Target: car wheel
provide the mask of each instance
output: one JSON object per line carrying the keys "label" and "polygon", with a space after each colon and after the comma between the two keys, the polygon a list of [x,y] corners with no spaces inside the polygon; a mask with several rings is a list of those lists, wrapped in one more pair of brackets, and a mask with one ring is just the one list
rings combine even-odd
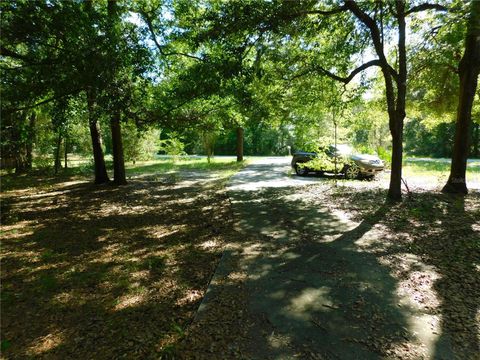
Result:
{"label": "car wheel", "polygon": [[303,166],[299,166],[297,163],[295,166],[295,171],[298,176],[304,176],[308,174],[308,170],[307,168]]}
{"label": "car wheel", "polygon": [[358,178],[360,171],[359,167],[355,165],[346,165],[344,169],[344,175],[346,179],[354,179]]}

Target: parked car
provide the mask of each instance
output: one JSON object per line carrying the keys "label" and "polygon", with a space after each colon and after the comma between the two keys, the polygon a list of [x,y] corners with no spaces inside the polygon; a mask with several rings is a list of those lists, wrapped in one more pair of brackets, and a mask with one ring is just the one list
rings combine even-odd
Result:
{"label": "parked car", "polygon": [[[300,151],[293,154],[291,165],[294,169],[297,175],[304,176],[311,172],[320,173],[328,172],[332,173],[335,172],[334,162],[336,157],[338,166],[338,172],[342,174],[348,179],[353,179],[361,177],[373,177],[378,173],[384,170],[384,163],[377,155],[361,154],[355,154],[352,148],[348,145],[342,145],[335,146],[331,145],[322,150],[325,154],[318,154],[314,152],[304,152]],[[313,168],[308,166],[310,161],[312,165],[315,164],[315,160],[325,156],[330,161],[321,162],[321,167],[317,168],[318,164]]]}

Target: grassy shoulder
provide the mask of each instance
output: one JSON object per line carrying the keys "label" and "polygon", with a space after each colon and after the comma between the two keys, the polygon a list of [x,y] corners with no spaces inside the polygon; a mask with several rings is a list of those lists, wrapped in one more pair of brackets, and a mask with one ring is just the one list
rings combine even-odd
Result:
{"label": "grassy shoulder", "polygon": [[[404,162],[403,173],[405,178],[412,178],[417,177],[432,181],[430,180],[440,179],[446,182],[450,171],[450,159],[413,158],[407,158]],[[466,178],[468,182],[480,183],[480,159],[470,159],[467,164]]]}
{"label": "grassy shoulder", "polygon": [[6,358],[120,358],[152,358],[167,357],[174,352],[174,346],[183,336],[203,296],[223,249],[226,233],[230,231],[231,215],[224,185],[228,178],[243,166],[231,160],[216,159],[209,164],[203,159],[173,161],[164,159],[128,166],[129,185],[119,187],[91,185],[91,174],[80,168],[68,169],[56,177],[46,171],[24,176],[6,175],[2,180],[2,299],[2,355]]}

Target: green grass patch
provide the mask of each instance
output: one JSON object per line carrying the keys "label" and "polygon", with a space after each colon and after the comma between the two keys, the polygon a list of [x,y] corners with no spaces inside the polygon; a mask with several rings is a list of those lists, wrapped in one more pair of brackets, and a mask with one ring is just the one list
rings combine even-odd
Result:
{"label": "green grass patch", "polygon": [[164,270],[166,266],[166,262],[164,257],[158,256],[152,256],[145,259],[140,268],[146,270],[148,270],[154,273],[160,273]]}
{"label": "green grass patch", "polygon": [[[234,157],[225,157],[211,158],[210,164],[205,157],[182,157],[177,159],[169,158],[159,158],[147,161],[140,161],[135,164],[125,163],[127,178],[131,178],[144,175],[151,176],[159,176],[163,178],[165,174],[171,177],[166,180],[173,183],[179,180],[176,174],[186,171],[218,172],[220,177],[229,177],[243,167],[248,162],[237,163]],[[90,160],[86,159],[83,161],[78,161],[72,166],[66,169],[61,169],[58,174],[54,174],[53,168],[34,169],[28,173],[20,174],[11,174],[3,173],[1,181],[1,191],[32,188],[47,190],[54,187],[58,183],[75,179],[83,179],[87,180],[93,177],[94,173],[93,164]],[[113,161],[106,159],[107,169],[112,176]]]}
{"label": "green grass patch", "polygon": [[171,172],[182,171],[228,171],[230,170],[237,171],[244,166],[244,163],[239,163],[231,158],[212,158],[210,164],[206,158],[182,158],[175,160],[171,158],[165,158],[163,159],[157,159],[149,161],[137,162],[135,165],[131,164],[126,164],[126,171],[128,176],[134,176],[148,174],[163,174]]}
{"label": "green grass patch", "polygon": [[[425,182],[437,182],[442,183],[446,182],[450,173],[450,161],[446,161],[445,159],[408,159],[404,161],[403,170],[403,177],[406,179],[420,179]],[[480,182],[480,160],[468,161],[466,175],[467,183],[474,182]]]}
{"label": "green grass patch", "polygon": [[2,352],[7,350],[11,346],[11,342],[10,341],[6,339],[2,339],[1,342],[1,350]]}
{"label": "green grass patch", "polygon": [[43,292],[50,292],[58,288],[58,281],[55,276],[48,274],[44,274],[39,277],[38,282],[38,288]]}

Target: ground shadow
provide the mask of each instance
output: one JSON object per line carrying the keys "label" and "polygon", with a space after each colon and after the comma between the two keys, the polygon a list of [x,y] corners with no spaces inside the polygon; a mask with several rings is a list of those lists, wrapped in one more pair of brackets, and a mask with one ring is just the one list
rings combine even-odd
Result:
{"label": "ground shadow", "polygon": [[[353,211],[361,221],[351,228],[319,200],[316,204],[304,201],[305,193],[295,188],[278,186],[258,189],[238,188],[237,180],[230,193],[238,230],[243,232],[242,254],[238,255],[249,276],[245,284],[253,324],[245,342],[248,348],[246,358],[276,358],[291,357],[344,359],[397,357],[402,358],[474,359],[479,352],[478,340],[479,256],[478,238],[480,213],[478,193],[468,195],[466,207],[462,200],[433,193],[412,194],[400,205],[382,205],[386,193],[373,189],[360,191],[354,200],[349,194],[336,191],[336,197],[324,197],[323,201],[336,203],[333,207]],[[254,178],[263,182],[268,175],[253,172],[238,180],[247,184]],[[434,323],[438,319],[442,320],[438,328]],[[409,288],[406,295],[401,287]],[[435,301],[424,300],[429,296]]]}
{"label": "ground shadow", "polygon": [[98,186],[81,181],[77,183],[51,184],[45,188],[6,193],[2,203],[2,355],[7,359],[40,358],[76,359],[81,358],[109,359],[122,357],[143,359],[168,356],[192,318],[221,253],[222,230],[229,225],[230,217],[226,197],[219,191],[222,181],[212,181],[206,172],[204,182],[201,175],[194,181],[167,184],[162,180],[133,180],[123,187]]}
{"label": "ground shadow", "polygon": [[478,314],[480,307],[479,303],[480,295],[480,274],[478,268],[480,261],[479,233],[480,229],[480,193],[473,193],[467,196],[444,195],[425,193],[416,196],[416,203],[412,209],[428,208],[428,216],[422,212],[417,212],[416,216],[421,218],[423,225],[423,230],[415,241],[417,251],[425,263],[433,265],[440,276],[435,282],[434,287],[440,302],[438,310],[441,314],[441,336],[437,344],[434,359],[447,359],[452,357],[445,350],[444,343],[449,343],[452,348],[454,357],[460,359],[476,359],[480,353],[479,333],[480,329]]}
{"label": "ground shadow", "polygon": [[245,251],[243,255],[249,277],[245,284],[249,297],[250,310],[256,320],[250,332],[249,351],[252,358],[277,358],[301,354],[307,358],[376,358],[392,355],[394,344],[404,344],[411,335],[405,330],[408,326],[405,311],[399,308],[396,294],[396,281],[390,274],[389,269],[381,264],[375,255],[361,250],[356,244],[388,211],[388,207],[382,206],[367,219],[355,226],[341,220],[320,204],[316,207],[308,206],[299,198],[295,196],[295,189],[289,188],[263,189],[258,192],[230,192],[238,226],[255,242],[243,244]]}

